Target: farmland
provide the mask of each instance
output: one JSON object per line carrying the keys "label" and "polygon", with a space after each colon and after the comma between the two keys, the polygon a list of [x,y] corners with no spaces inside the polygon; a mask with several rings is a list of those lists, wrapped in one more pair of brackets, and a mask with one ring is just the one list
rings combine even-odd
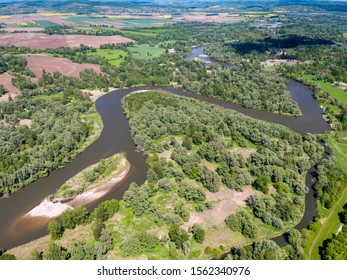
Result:
{"label": "farmland", "polygon": [[18,93],[19,91],[12,83],[12,79],[15,78],[11,75],[6,73],[7,74],[1,74],[0,77],[0,85],[3,85],[4,87],[7,91],[8,92],[1,96],[0,97],[0,102],[7,101],[9,97],[9,96],[14,97],[14,95]]}
{"label": "farmland", "polygon": [[78,47],[82,44],[91,46],[97,48],[104,44],[109,44],[116,43],[114,44],[134,42],[132,40],[118,35],[112,36],[97,36],[75,35],[49,35],[41,33],[17,33],[9,34],[3,33],[5,34],[0,34],[0,46],[10,46],[14,45],[18,47],[26,47],[38,49],[43,49],[63,47]]}
{"label": "farmland", "polygon": [[36,77],[33,81],[38,81],[44,71],[48,73],[60,72],[61,74],[74,77],[79,77],[80,72],[86,69],[91,69],[97,73],[101,73],[100,66],[91,64],[81,64],[75,63],[67,59],[40,55],[31,56],[26,57],[28,69],[34,73]]}

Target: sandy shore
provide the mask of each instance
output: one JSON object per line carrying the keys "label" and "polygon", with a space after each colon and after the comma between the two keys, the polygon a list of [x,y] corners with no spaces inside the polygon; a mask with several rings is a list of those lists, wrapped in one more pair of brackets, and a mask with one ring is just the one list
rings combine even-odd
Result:
{"label": "sandy shore", "polygon": [[57,217],[66,210],[71,209],[72,209],[72,207],[66,204],[65,204],[58,202],[53,202],[46,198],[37,206],[27,213],[28,216],[35,217],[47,217],[52,218]]}
{"label": "sandy shore", "polygon": [[83,91],[81,92],[88,93],[92,96],[90,96],[91,101],[95,102],[98,98],[106,94],[115,90],[117,90],[117,88],[110,87],[108,91],[105,92],[101,90],[81,90]]}
{"label": "sandy shore", "polygon": [[43,217],[54,218],[60,216],[64,211],[68,209],[72,209],[76,206],[85,205],[103,196],[109,192],[115,185],[121,181],[126,177],[130,170],[130,165],[127,165],[126,169],[121,173],[117,176],[113,178],[106,183],[85,192],[77,196],[71,200],[65,203],[58,200],[58,199],[51,201],[47,198],[43,200],[40,204],[28,212],[25,216],[34,217]]}

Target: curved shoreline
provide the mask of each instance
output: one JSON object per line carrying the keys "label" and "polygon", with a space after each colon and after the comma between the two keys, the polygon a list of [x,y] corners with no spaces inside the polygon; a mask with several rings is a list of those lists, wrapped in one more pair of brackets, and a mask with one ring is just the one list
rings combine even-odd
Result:
{"label": "curved shoreline", "polygon": [[322,117],[322,110],[307,87],[293,81],[288,84],[293,97],[299,100],[299,106],[303,102],[304,114],[300,117],[293,117],[277,115],[253,109],[247,109],[237,104],[205,96],[189,94],[180,89],[176,89],[171,86],[141,86],[113,91],[97,99],[95,107],[101,117],[104,126],[99,138],[91,145],[66,164],[64,168],[52,171],[49,176],[36,181],[15,193],[8,199],[0,200],[0,237],[0,246],[9,249],[20,245],[47,234],[47,221],[39,221],[28,229],[28,225],[22,221],[22,217],[32,209],[33,205],[37,205],[57,188],[80,171],[96,162],[120,152],[124,152],[131,167],[128,175],[118,184],[117,188],[113,188],[101,198],[86,203],[87,209],[92,210],[101,201],[114,198],[121,199],[132,181],[142,185],[146,179],[146,174],[148,167],[146,163],[146,155],[137,151],[130,134],[130,128],[122,107],[121,100],[130,93],[141,90],[150,90],[167,92],[177,95],[196,99],[220,106],[227,109],[231,109],[250,117],[269,122],[282,124],[301,134],[309,132],[318,133],[331,129]]}
{"label": "curved shoreline", "polygon": [[50,200],[49,198],[45,198],[41,203],[32,209],[26,214],[24,215],[26,218],[35,217],[44,217],[52,219],[58,217],[65,211],[69,209],[73,209],[75,205],[76,206],[84,206],[91,202],[102,197],[112,190],[110,189],[117,187],[117,184],[123,180],[128,174],[130,170],[130,165],[125,162],[126,166],[125,169],[118,176],[114,177],[105,183],[99,186],[86,191],[67,201],[68,202],[63,202],[63,199],[56,199]]}

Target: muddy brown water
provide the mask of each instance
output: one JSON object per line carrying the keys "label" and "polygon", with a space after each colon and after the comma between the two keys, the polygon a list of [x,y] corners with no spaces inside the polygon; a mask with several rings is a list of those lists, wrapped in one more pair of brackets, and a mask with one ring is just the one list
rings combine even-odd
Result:
{"label": "muddy brown water", "polygon": [[[330,126],[322,117],[322,110],[307,87],[295,81],[289,81],[286,88],[291,92],[294,99],[298,103],[303,115],[299,117],[282,116],[254,109],[247,109],[237,104],[204,96],[189,94],[180,89],[164,86],[139,87],[128,89],[123,89],[111,92],[99,98],[96,102],[96,108],[102,119],[104,127],[100,136],[95,142],[74,158],[62,168],[52,171],[47,177],[39,179],[13,194],[8,198],[0,198],[0,247],[8,249],[28,242],[47,234],[47,225],[50,219],[38,217],[29,217],[24,215],[40,203],[46,197],[52,193],[70,178],[88,166],[117,153],[124,152],[131,166],[128,175],[109,192],[104,196],[88,204],[87,208],[91,210],[102,201],[113,198],[121,199],[131,182],[141,184],[145,182],[148,168],[146,161],[146,155],[137,151],[130,134],[130,129],[120,101],[130,92],[141,90],[159,90],[174,94],[193,98],[223,107],[237,111],[256,119],[282,124],[301,134],[308,133],[319,133],[329,130]],[[311,223],[316,213],[316,205],[311,191],[306,198],[305,214],[300,225],[304,227]],[[310,171],[306,180],[307,185],[310,189],[313,183]]]}

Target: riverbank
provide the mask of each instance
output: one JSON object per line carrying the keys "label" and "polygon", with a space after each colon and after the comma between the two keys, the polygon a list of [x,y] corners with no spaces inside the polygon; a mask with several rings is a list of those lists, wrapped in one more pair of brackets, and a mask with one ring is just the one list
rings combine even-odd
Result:
{"label": "riverbank", "polygon": [[[46,198],[37,206],[28,212],[25,216],[28,217],[41,217],[54,218],[60,216],[65,211],[79,205],[85,205],[95,200],[100,198],[106,194],[122,180],[126,177],[130,170],[130,166],[124,155],[118,154],[100,162],[88,167],[77,174],[66,182],[53,194]],[[105,167],[105,171],[91,183],[86,180],[86,177],[91,176],[90,174],[94,174],[97,173],[96,169]]]}
{"label": "riverbank", "polygon": [[[0,216],[0,245],[8,249],[23,244],[46,234],[47,225],[42,225],[29,231],[24,223],[20,223],[21,217],[29,211],[24,209],[32,209],[33,205],[38,205],[46,197],[52,193],[71,177],[92,164],[117,153],[125,152],[134,173],[130,171],[128,176],[120,182],[118,187],[111,190],[103,197],[92,202],[87,208],[92,209],[103,200],[114,198],[121,199],[132,181],[142,185],[145,181],[148,168],[146,161],[146,155],[138,153],[130,133],[128,123],[121,105],[123,97],[134,91],[145,90],[164,91],[172,94],[189,97],[220,106],[227,109],[231,109],[259,120],[278,123],[285,125],[301,134],[322,132],[330,128],[322,118],[322,110],[312,96],[312,92],[302,85],[291,81],[289,85],[289,89],[302,106],[304,114],[300,117],[295,118],[286,116],[276,115],[254,109],[247,109],[237,104],[205,96],[189,94],[180,89],[167,86],[145,86],[127,89],[122,89],[105,95],[96,100],[95,109],[100,115],[104,126],[99,138],[91,145],[66,164],[64,168],[52,171],[48,177],[36,181],[12,196],[9,200],[0,202],[0,213],[7,213]],[[16,230],[12,233],[7,230],[12,223],[16,223]],[[10,237],[17,233],[15,240]]]}

